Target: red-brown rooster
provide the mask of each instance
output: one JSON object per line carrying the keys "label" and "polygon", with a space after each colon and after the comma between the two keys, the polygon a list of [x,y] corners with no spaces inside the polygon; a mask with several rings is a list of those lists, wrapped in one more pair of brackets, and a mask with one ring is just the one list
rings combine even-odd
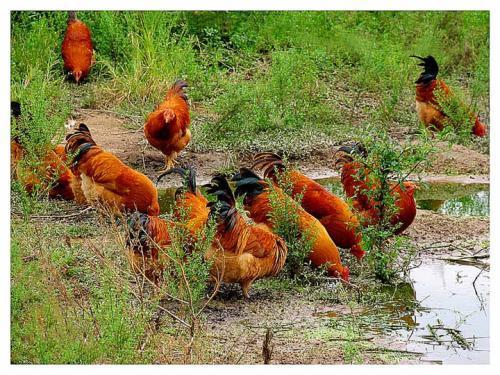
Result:
{"label": "red-brown rooster", "polygon": [[[434,130],[442,131],[448,118],[437,101],[435,94],[437,90],[441,90],[444,96],[448,98],[453,95],[449,87],[441,80],[437,78],[439,67],[433,56],[422,57],[416,56],[411,56],[423,61],[418,65],[423,67],[423,71],[416,82],[416,107],[420,120],[427,126]],[[486,126],[480,122],[479,117],[471,113],[470,116],[474,123],[472,129],[472,133],[477,136],[482,137],[486,135]]]}
{"label": "red-brown rooster", "polygon": [[179,152],[185,148],[191,139],[191,133],[189,129],[190,120],[188,100],[184,90],[187,86],[186,81],[178,80],[174,84],[168,91],[164,100],[147,118],[144,130],[146,138],[152,146],[162,152],[165,156],[165,167],[161,172],[171,169]]}
{"label": "red-brown rooster", "polygon": [[352,253],[359,259],[363,257],[365,253],[361,246],[361,235],[359,232],[359,221],[345,201],[332,193],[318,183],[294,169],[291,170],[286,168],[282,160],[278,155],[271,153],[259,153],[254,156],[254,164],[251,168],[263,168],[263,177],[273,179],[274,183],[278,183],[280,173],[292,186],[292,197],[302,196],[301,203],[302,207],[321,222],[337,246],[344,248],[350,248]]}
{"label": "red-brown rooster", "polygon": [[126,165],[115,156],[96,145],[86,124],[80,124],[75,131],[67,135],[66,153],[71,156],[71,167],[74,174],[81,183],[82,190],[88,202],[93,204],[100,203],[114,210],[135,210],[155,216],[159,214],[158,192],[149,178]]}
{"label": "red-brown rooster", "polygon": [[169,170],[163,173],[158,177],[157,182],[158,182],[166,175],[174,173],[179,174],[183,179],[183,185],[175,191],[175,197],[176,204],[174,210],[175,217],[179,221],[185,221],[188,228],[196,238],[197,234],[203,231],[207,222],[209,217],[210,209],[207,207],[208,201],[197,187],[196,182],[196,174],[193,168],[186,168],[178,167]]}
{"label": "red-brown rooster", "polygon": [[64,68],[73,79],[78,83],[87,77],[93,63],[93,46],[90,31],[86,24],[76,18],[76,12],[70,11],[68,15],[67,27],[65,37],[62,44],[62,55],[64,63]]}
{"label": "red-brown rooster", "polygon": [[[308,213],[290,197],[285,194],[277,185],[272,187],[278,196],[278,199],[289,200],[289,206],[294,208],[295,212],[298,216],[298,225],[302,233],[306,233],[312,242],[312,247],[309,258],[314,266],[319,267],[327,264],[329,274],[334,277],[340,277],[347,281],[349,278],[349,270],[347,266],[343,266],[341,261],[339,252],[337,247],[322,224],[318,220]],[[272,207],[270,199],[270,188],[265,180],[262,179],[252,171],[246,168],[242,168],[238,174],[232,178],[236,183],[236,188],[235,192],[236,196],[244,196],[244,205],[246,210],[250,212],[250,217],[257,223],[263,223],[272,228],[273,228],[273,223],[271,219]]]}
{"label": "red-brown rooster", "polygon": [[[362,157],[366,157],[367,153],[366,148],[362,145],[358,143],[352,146],[344,146],[339,149],[335,167],[341,169],[341,181],[346,195],[353,200],[353,205],[356,211],[364,218],[363,225],[373,225],[380,222],[381,211],[380,204],[370,192],[380,188],[382,182],[377,179],[367,166],[360,161],[354,159],[352,155],[356,154]],[[413,221],[416,215],[416,203],[414,197],[414,193],[416,186],[412,182],[404,181],[401,188],[400,184],[391,183],[391,194],[393,197],[396,211],[390,219],[391,226],[394,226],[394,234],[401,234]]]}
{"label": "red-brown rooster", "polygon": [[214,245],[207,254],[206,258],[213,261],[211,273],[215,280],[221,279],[225,282],[232,283],[239,283],[245,297],[249,299],[249,289],[254,280],[276,275],[284,266],[287,254],[287,248],[283,239],[273,233],[265,223],[257,224],[250,222],[239,213],[235,205],[235,199],[227,180],[221,176],[217,176],[212,179],[208,192],[216,196],[217,201],[209,203],[211,214],[216,217],[217,227],[216,236]]}

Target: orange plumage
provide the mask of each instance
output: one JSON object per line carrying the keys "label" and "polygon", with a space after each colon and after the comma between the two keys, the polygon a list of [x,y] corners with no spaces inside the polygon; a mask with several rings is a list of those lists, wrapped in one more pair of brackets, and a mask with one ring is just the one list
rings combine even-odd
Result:
{"label": "orange plumage", "polygon": [[[446,99],[453,95],[451,90],[443,81],[436,78],[439,70],[439,66],[433,56],[428,56],[424,58],[417,56],[411,56],[421,60],[423,63],[417,64],[425,68],[416,82],[416,107],[420,120],[427,126],[433,130],[442,131],[448,118],[439,104],[435,96],[435,90],[437,89],[441,91]],[[471,113],[471,118],[474,122],[472,132],[474,135],[482,137],[486,135],[486,126],[480,122],[479,117]]]}
{"label": "orange plumage", "polygon": [[[340,277],[345,280],[349,280],[349,271],[348,267],[342,265],[339,252],[337,247],[322,224],[318,220],[308,213],[287,195],[277,186],[273,186],[280,199],[286,200],[290,200],[298,215],[298,224],[301,232],[307,233],[312,241],[312,248],[309,258],[313,264],[317,267],[328,264],[328,271],[331,276]],[[267,182],[263,180],[249,169],[242,168],[239,173],[233,178],[236,182],[237,187],[235,192],[236,196],[245,195],[244,201],[245,209],[250,212],[250,217],[257,223],[263,223],[272,228],[273,224],[270,218],[272,210],[269,196],[270,192]]]}
{"label": "orange plumage", "polygon": [[163,102],[148,117],[144,128],[145,136],[149,143],[164,154],[166,158],[165,165],[163,172],[173,167],[176,158],[179,152],[185,148],[191,139],[191,133],[189,129],[190,122],[189,107],[187,97],[183,90],[187,85],[186,81],[179,80],[169,89]]}
{"label": "orange plumage", "polygon": [[66,153],[72,156],[72,171],[80,182],[84,194],[88,202],[93,204],[100,203],[118,210],[135,210],[155,216],[159,214],[158,193],[152,182],[143,174],[134,170],[126,165],[114,155],[98,147],[92,138],[89,130],[86,125],[80,124],[75,131],[67,136]]}
{"label": "orange plumage", "polygon": [[150,280],[158,284],[162,279],[163,272],[165,265],[165,257],[161,250],[171,245],[171,232],[176,225],[174,222],[163,219],[157,216],[152,216],[135,211],[128,219],[128,226],[129,236],[127,242],[127,253],[132,269],[137,273],[142,274]]}
{"label": "orange plumage", "polygon": [[[353,200],[353,205],[356,211],[364,218],[363,225],[374,225],[380,222],[381,217],[381,206],[369,192],[380,188],[381,182],[370,172],[369,168],[358,161],[354,160],[351,154],[356,153],[366,156],[366,149],[360,143],[353,146],[344,146],[339,149],[340,154],[337,159],[336,165],[341,168],[341,181],[346,195]],[[395,227],[395,234],[400,234],[412,223],[416,215],[416,203],[414,197],[415,186],[412,182],[404,181],[403,190],[399,184],[390,183],[391,193],[396,207],[396,211],[390,219],[390,223]]]}
{"label": "orange plumage", "polygon": [[208,220],[210,209],[207,207],[208,201],[197,187],[196,182],[196,174],[194,168],[185,168],[177,167],[169,170],[161,174],[158,178],[158,182],[165,176],[172,173],[178,173],[183,179],[183,186],[176,191],[175,196],[176,204],[174,210],[175,218],[179,221],[186,222],[187,227],[196,238],[197,234],[203,231]]}
{"label": "orange plumage", "polygon": [[269,153],[260,153],[254,157],[255,162],[252,168],[263,168],[265,178],[272,178],[276,184],[278,181],[277,171],[286,173],[285,178],[291,182],[292,186],[292,196],[302,195],[301,204],[306,211],[320,221],[327,231],[337,246],[344,248],[350,248],[352,253],[359,259],[363,257],[365,253],[361,246],[361,235],[359,232],[359,222],[356,216],[351,210],[348,204],[342,199],[330,192],[318,183],[299,172],[300,171],[286,169],[280,157],[275,154]]}
{"label": "orange plumage", "polygon": [[207,206],[208,201],[196,187],[195,171],[191,168],[174,168],[164,173],[158,177],[158,181],[166,175],[176,173],[183,177],[183,186],[178,189],[175,194],[176,200],[176,205],[174,209],[175,222],[144,214],[135,213],[128,219],[130,239],[134,241],[129,241],[129,257],[133,268],[136,272],[143,273],[151,280],[157,283],[160,281],[165,265],[165,255],[159,250],[171,246],[171,231],[175,229],[188,236],[183,239],[188,251],[199,238],[203,237],[210,210]]}
{"label": "orange plumage", "polygon": [[217,197],[217,201],[209,204],[211,208],[211,215],[217,216],[217,223],[216,242],[205,258],[214,261],[211,273],[214,279],[221,279],[225,282],[240,284],[244,296],[249,299],[249,288],[255,280],[262,278],[276,275],[284,266],[288,250],[283,239],[273,233],[266,224],[256,224],[245,219],[236,209],[234,196],[226,179],[221,176],[216,176],[212,181],[208,191]]}
{"label": "orange plumage", "polygon": [[64,68],[73,78],[77,83],[86,78],[90,71],[93,61],[93,46],[90,31],[86,24],[76,18],[75,12],[69,12],[66,33],[62,45],[62,55],[64,63]]}

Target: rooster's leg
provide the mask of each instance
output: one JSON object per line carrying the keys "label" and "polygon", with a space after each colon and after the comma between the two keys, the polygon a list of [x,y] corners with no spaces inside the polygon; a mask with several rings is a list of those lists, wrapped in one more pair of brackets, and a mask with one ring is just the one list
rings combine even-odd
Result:
{"label": "rooster's leg", "polygon": [[243,295],[246,299],[250,299],[249,292],[250,287],[253,280],[247,280],[240,282],[240,284],[242,291]]}
{"label": "rooster's leg", "polygon": [[173,168],[174,166],[174,161],[172,157],[173,156],[167,156],[165,159],[165,167],[161,170],[159,172],[160,174],[165,172]]}

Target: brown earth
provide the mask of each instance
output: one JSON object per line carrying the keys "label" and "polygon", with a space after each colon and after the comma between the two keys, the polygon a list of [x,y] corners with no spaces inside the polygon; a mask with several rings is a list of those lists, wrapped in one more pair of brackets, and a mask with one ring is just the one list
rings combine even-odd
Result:
{"label": "brown earth", "polygon": [[[164,157],[159,151],[151,147],[145,140],[142,128],[135,130],[131,130],[132,126],[137,128],[138,124],[137,119],[122,118],[114,114],[110,114],[87,110],[80,113],[76,119],[77,123],[82,122],[88,125],[96,142],[105,149],[113,153],[127,164],[144,173],[155,182],[158,172],[164,165]],[[480,179],[487,180],[485,176],[489,174],[489,156],[460,145],[453,145],[451,148],[445,144],[438,144],[438,151],[430,168],[427,172],[430,175],[454,175],[455,179],[469,180],[471,176],[481,175]],[[241,166],[249,166],[251,162],[251,154],[247,153],[237,154],[213,151],[202,153],[193,152],[188,144],[187,149],[182,152],[178,158],[178,164],[193,166],[196,170],[199,184],[208,183],[213,173],[236,169]],[[328,150],[318,150],[311,154],[307,160],[293,160],[302,172],[313,178],[325,178],[338,175],[333,169],[335,148]],[[158,187],[163,188],[176,186],[176,182],[165,178]]]}

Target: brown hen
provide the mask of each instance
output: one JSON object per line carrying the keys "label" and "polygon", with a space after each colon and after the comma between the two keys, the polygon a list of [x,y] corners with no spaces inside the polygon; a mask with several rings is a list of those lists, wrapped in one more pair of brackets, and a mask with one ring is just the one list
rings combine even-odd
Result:
{"label": "brown hen", "polygon": [[62,55],[64,63],[64,68],[73,79],[78,83],[87,77],[93,64],[93,46],[90,31],[86,24],[76,18],[76,12],[72,11],[68,15],[67,27],[64,39],[62,45]]}
{"label": "brown hen", "polygon": [[188,100],[184,90],[187,86],[186,81],[178,80],[174,84],[168,91],[163,102],[148,117],[144,129],[145,137],[152,146],[162,152],[165,156],[165,168],[160,172],[164,172],[174,167],[174,162],[179,152],[183,150],[191,140],[191,133],[189,129],[190,120]]}

